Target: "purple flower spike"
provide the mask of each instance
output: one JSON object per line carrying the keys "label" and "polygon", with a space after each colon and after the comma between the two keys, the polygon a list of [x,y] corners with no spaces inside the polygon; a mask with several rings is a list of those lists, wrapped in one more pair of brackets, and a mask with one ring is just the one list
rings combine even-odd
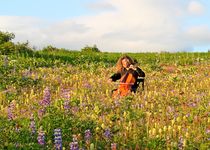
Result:
{"label": "purple flower spike", "polygon": [[70,103],[69,105],[70,101],[69,100],[65,100],[63,105],[64,107],[64,109],[67,113],[70,109]]}
{"label": "purple flower spike", "polygon": [[35,122],[33,114],[32,114],[30,118],[30,126],[32,135],[34,135],[36,132]]}
{"label": "purple flower spike", "polygon": [[57,150],[62,150],[62,138],[61,129],[55,129],[54,132],[54,141],[56,149]]}
{"label": "purple flower spike", "polygon": [[112,138],[111,137],[111,133],[110,129],[106,129],[104,133],[104,136],[108,139]]}
{"label": "purple flower spike", "polygon": [[41,127],[40,130],[39,130],[37,139],[39,144],[41,145],[45,145],[45,135],[44,130],[43,132]]}
{"label": "purple flower spike", "polygon": [[69,144],[70,148],[70,150],[79,150],[79,147],[78,142],[76,136],[73,136],[73,141]]}
{"label": "purple flower spike", "polygon": [[47,86],[44,90],[44,94],[43,99],[40,103],[40,105],[41,105],[45,107],[45,106],[49,106],[51,101],[51,97],[50,90]]}
{"label": "purple flower spike", "polygon": [[9,104],[8,111],[8,118],[9,120],[13,120],[14,118],[14,113],[13,113],[15,106],[14,102],[12,102]]}
{"label": "purple flower spike", "polygon": [[91,135],[91,133],[90,129],[89,129],[85,131],[85,139],[86,143],[88,141],[90,141],[92,133]]}

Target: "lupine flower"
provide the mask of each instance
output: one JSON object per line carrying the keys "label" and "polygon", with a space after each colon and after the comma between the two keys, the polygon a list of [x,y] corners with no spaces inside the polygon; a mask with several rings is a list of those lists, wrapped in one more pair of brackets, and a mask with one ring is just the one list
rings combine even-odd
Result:
{"label": "lupine flower", "polygon": [[14,102],[13,101],[9,104],[8,111],[8,118],[9,120],[13,120],[14,118],[14,113],[13,113],[15,106]]}
{"label": "lupine flower", "polygon": [[42,126],[39,130],[37,140],[38,140],[38,144],[43,145],[45,145],[45,134],[43,130],[42,131]]}
{"label": "lupine flower", "polygon": [[62,150],[62,138],[61,129],[55,129],[54,132],[54,141],[56,149],[57,150]]}
{"label": "lupine flower", "polygon": [[89,129],[85,131],[85,140],[86,142],[90,141],[92,133],[91,135],[91,133],[90,129]]}
{"label": "lupine flower", "polygon": [[184,149],[183,148],[183,140],[184,142],[183,137],[179,137],[178,148],[180,150]]}
{"label": "lupine flower", "polygon": [[79,150],[79,147],[77,139],[75,135],[73,135],[73,141],[69,144],[70,148],[70,150]]}
{"label": "lupine flower", "polygon": [[67,113],[70,109],[70,103],[69,105],[70,101],[69,100],[65,100],[63,105],[64,107],[64,109]]}
{"label": "lupine flower", "polygon": [[41,105],[45,107],[45,106],[49,106],[51,101],[51,97],[50,90],[47,86],[44,90],[44,94],[43,99],[40,103]]}
{"label": "lupine flower", "polygon": [[106,129],[104,133],[104,136],[108,139],[110,139],[111,138],[111,134],[110,129]]}
{"label": "lupine flower", "polygon": [[45,109],[47,108],[41,108],[40,110],[39,108],[38,115],[40,119],[44,114],[46,110]]}
{"label": "lupine flower", "polygon": [[68,100],[70,99],[69,89],[62,89],[61,92],[62,92],[61,95],[63,99]]}
{"label": "lupine flower", "polygon": [[90,84],[88,83],[86,83],[82,85],[84,86],[84,87],[88,89],[92,88]]}
{"label": "lupine flower", "polygon": [[34,134],[36,133],[35,121],[34,118],[33,113],[30,118],[30,123],[31,133]]}

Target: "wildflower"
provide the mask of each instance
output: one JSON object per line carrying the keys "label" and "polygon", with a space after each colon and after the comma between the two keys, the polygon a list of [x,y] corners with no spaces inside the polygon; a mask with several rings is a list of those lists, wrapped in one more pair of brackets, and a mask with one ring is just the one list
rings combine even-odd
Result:
{"label": "wildflower", "polygon": [[61,129],[55,129],[54,132],[54,141],[56,149],[57,150],[62,150],[62,138]]}
{"label": "wildflower", "polygon": [[88,142],[90,141],[92,133],[91,135],[91,133],[90,129],[89,129],[85,131],[85,141]]}
{"label": "wildflower", "polygon": [[40,110],[39,108],[38,115],[40,119],[44,114],[46,110],[45,108],[41,108]]}
{"label": "wildflower", "polygon": [[153,128],[152,131],[152,135],[156,135],[156,128]]}
{"label": "wildflower", "polygon": [[70,150],[79,150],[79,147],[77,139],[75,135],[73,137],[73,141],[69,144],[70,148]]}
{"label": "wildflower", "polygon": [[70,107],[69,100],[65,100],[63,105],[64,107],[64,109],[67,113],[69,111]]}
{"label": "wildflower", "polygon": [[111,134],[110,129],[106,129],[104,133],[104,136],[108,139],[110,139],[111,138]]}
{"label": "wildflower", "polygon": [[9,104],[8,111],[8,118],[9,120],[13,120],[14,118],[14,111],[13,113],[15,106],[14,101],[13,101]]}
{"label": "wildflower", "polygon": [[83,84],[83,88],[84,87],[87,89],[91,89],[92,87],[90,83],[87,83]]}
{"label": "wildflower", "polygon": [[68,100],[70,99],[69,89],[62,89],[61,92],[62,92],[61,95],[63,99]]}
{"label": "wildflower", "polygon": [[33,114],[32,114],[30,118],[30,123],[31,133],[34,134],[36,133],[35,124],[35,122]]}
{"label": "wildflower", "polygon": [[117,150],[117,144],[115,143],[111,143],[111,150]]}
{"label": "wildflower", "polygon": [[38,134],[37,141],[38,139],[38,144],[43,145],[45,145],[45,134],[43,130],[42,131],[42,127],[40,127]]}
{"label": "wildflower", "polygon": [[45,107],[45,106],[49,106],[50,105],[51,97],[50,90],[47,86],[44,90],[44,94],[43,99],[40,103],[41,105]]}
{"label": "wildflower", "polygon": [[206,129],[206,134],[209,134],[210,133],[210,129]]}

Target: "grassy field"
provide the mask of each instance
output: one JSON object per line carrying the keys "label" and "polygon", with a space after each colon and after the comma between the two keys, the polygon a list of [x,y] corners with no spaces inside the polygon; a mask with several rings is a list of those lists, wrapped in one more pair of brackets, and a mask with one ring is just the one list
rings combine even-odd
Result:
{"label": "grassy field", "polygon": [[136,59],[139,63],[140,68],[145,71],[146,75],[145,84],[145,91],[139,88],[136,94],[132,94],[123,98],[113,99],[111,96],[111,90],[117,87],[116,83],[111,84],[107,82],[108,78],[115,72],[114,66],[121,53],[88,53],[72,51],[62,51],[50,52],[39,51],[29,54],[24,54],[0,55],[0,149],[55,149],[61,147],[64,149],[113,149],[146,149],[201,149],[205,150],[209,148],[210,120],[209,114],[210,96],[210,53],[128,53],[128,55]]}

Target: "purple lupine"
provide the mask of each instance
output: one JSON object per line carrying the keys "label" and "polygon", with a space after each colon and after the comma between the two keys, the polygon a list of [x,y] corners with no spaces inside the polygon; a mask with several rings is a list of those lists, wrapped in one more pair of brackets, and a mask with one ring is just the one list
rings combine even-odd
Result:
{"label": "purple lupine", "polygon": [[32,135],[34,135],[36,132],[35,122],[33,114],[31,114],[30,121],[30,127]]}
{"label": "purple lupine", "polygon": [[85,131],[85,141],[88,142],[90,141],[92,134],[90,130],[91,129],[89,129]]}
{"label": "purple lupine", "polygon": [[206,134],[209,134],[210,133],[210,129],[207,128],[206,130]]}
{"label": "purple lupine", "polygon": [[62,89],[61,92],[62,92],[61,95],[63,99],[68,100],[70,99],[70,96],[69,91],[71,90],[67,89]]}
{"label": "purple lupine", "polygon": [[62,136],[61,129],[54,129],[54,142],[56,149],[57,150],[62,150]]}
{"label": "purple lupine", "polygon": [[70,150],[79,150],[79,147],[77,139],[75,135],[73,135],[73,141],[69,144],[70,148]]}
{"label": "purple lupine", "polygon": [[111,137],[111,133],[110,129],[105,129],[104,136],[108,139],[112,138]]}
{"label": "purple lupine", "polygon": [[45,145],[45,134],[43,130],[42,129],[41,127],[40,130],[39,129],[37,140],[38,140],[38,144],[43,145]]}
{"label": "purple lupine", "polygon": [[178,145],[178,149],[181,150],[183,149],[183,140],[184,142],[183,137],[179,137]]}
{"label": "purple lupine", "polygon": [[46,110],[46,108],[40,108],[38,111],[38,117],[41,118],[42,118],[42,117],[44,114]]}
{"label": "purple lupine", "polygon": [[14,118],[14,111],[13,113],[15,106],[14,102],[11,102],[8,107],[8,118],[9,120],[13,120]]}
{"label": "purple lupine", "polygon": [[45,107],[45,106],[49,106],[51,101],[51,95],[49,87],[46,87],[44,90],[44,95],[42,101],[40,103],[41,105]]}
{"label": "purple lupine", "polygon": [[64,107],[64,109],[67,113],[70,109],[70,101],[69,100],[65,100],[63,105]]}
{"label": "purple lupine", "polygon": [[86,82],[86,83],[83,84],[83,86],[87,89],[91,89],[92,88],[91,84],[90,84]]}

